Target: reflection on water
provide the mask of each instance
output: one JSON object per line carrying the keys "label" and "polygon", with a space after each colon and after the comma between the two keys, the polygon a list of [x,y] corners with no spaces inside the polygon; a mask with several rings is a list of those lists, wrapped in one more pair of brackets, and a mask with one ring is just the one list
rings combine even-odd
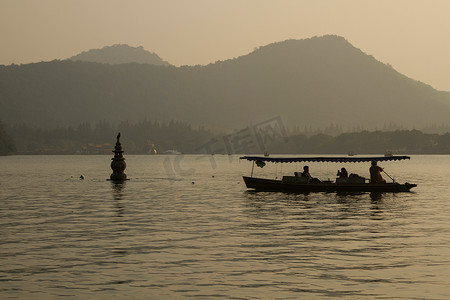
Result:
{"label": "reflection on water", "polygon": [[370,194],[370,198],[376,203],[378,201],[382,199],[383,193],[375,192],[371,192]]}
{"label": "reflection on water", "polygon": [[112,189],[113,197],[116,209],[117,215],[118,217],[122,217],[124,213],[124,206],[122,202],[122,200],[124,196],[124,191],[126,183],[126,181],[119,182],[115,181],[110,181]]}
{"label": "reflection on water", "polygon": [[126,181],[120,182],[110,181],[112,186],[113,194],[114,199],[119,200],[121,200],[123,196],[124,192],[125,184],[126,186]]}
{"label": "reflection on water", "polygon": [[[412,158],[411,165],[388,171],[419,185],[415,192],[394,194],[344,193],[321,193],[293,194],[246,191],[241,176],[249,169],[237,159],[216,155],[214,169],[208,160],[185,156],[180,167],[190,172],[181,172],[173,158],[153,156],[127,156],[127,174],[131,180],[121,183],[108,182],[110,157],[95,156],[57,157],[0,157],[4,172],[0,174],[1,193],[0,212],[0,299],[42,299],[70,297],[77,299],[139,298],[172,299],[189,297],[195,299],[267,299],[332,298],[363,299],[369,298],[446,299],[449,295],[450,269],[448,184],[450,159],[445,156]],[[71,174],[84,174],[86,179],[80,180]],[[418,173],[430,179],[421,183]]]}

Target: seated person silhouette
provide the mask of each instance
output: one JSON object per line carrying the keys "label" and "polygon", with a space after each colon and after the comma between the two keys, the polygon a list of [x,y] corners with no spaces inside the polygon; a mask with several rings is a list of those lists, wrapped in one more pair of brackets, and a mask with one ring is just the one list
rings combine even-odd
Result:
{"label": "seated person silhouette", "polygon": [[308,181],[313,183],[316,182],[320,182],[320,180],[316,178],[314,178],[310,175],[309,171],[309,167],[308,166],[304,166],[303,168],[303,172],[301,173],[301,177],[306,177],[310,180]]}
{"label": "seated person silhouette", "polygon": [[348,178],[348,173],[346,169],[347,168],[340,168],[342,169],[338,170],[337,175],[339,178]]}

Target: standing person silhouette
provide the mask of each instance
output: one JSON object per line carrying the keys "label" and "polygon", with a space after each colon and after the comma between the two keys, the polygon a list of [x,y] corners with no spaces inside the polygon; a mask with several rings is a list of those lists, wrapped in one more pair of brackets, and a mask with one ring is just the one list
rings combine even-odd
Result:
{"label": "standing person silhouette", "polygon": [[383,170],[384,169],[379,166],[378,166],[376,161],[372,161],[371,166],[369,169],[370,175],[370,182],[373,183],[386,183],[386,181],[382,178],[381,173]]}

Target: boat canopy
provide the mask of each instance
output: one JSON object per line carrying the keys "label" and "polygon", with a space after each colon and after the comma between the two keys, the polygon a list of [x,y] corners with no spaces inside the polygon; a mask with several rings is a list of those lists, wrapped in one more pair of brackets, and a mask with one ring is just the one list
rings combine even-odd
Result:
{"label": "boat canopy", "polygon": [[406,160],[411,158],[408,156],[391,156],[383,157],[385,156],[379,157],[271,157],[249,156],[244,156],[239,159],[245,159],[249,161],[258,161],[278,163],[283,163],[306,162],[333,162],[337,163],[360,162],[383,161],[391,161]]}

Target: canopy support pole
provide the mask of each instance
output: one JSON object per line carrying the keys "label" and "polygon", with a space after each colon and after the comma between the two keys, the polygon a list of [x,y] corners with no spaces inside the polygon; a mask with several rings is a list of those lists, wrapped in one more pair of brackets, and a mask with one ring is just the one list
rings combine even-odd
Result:
{"label": "canopy support pole", "polygon": [[255,161],[253,161],[251,175],[252,178],[253,176],[253,174]]}

